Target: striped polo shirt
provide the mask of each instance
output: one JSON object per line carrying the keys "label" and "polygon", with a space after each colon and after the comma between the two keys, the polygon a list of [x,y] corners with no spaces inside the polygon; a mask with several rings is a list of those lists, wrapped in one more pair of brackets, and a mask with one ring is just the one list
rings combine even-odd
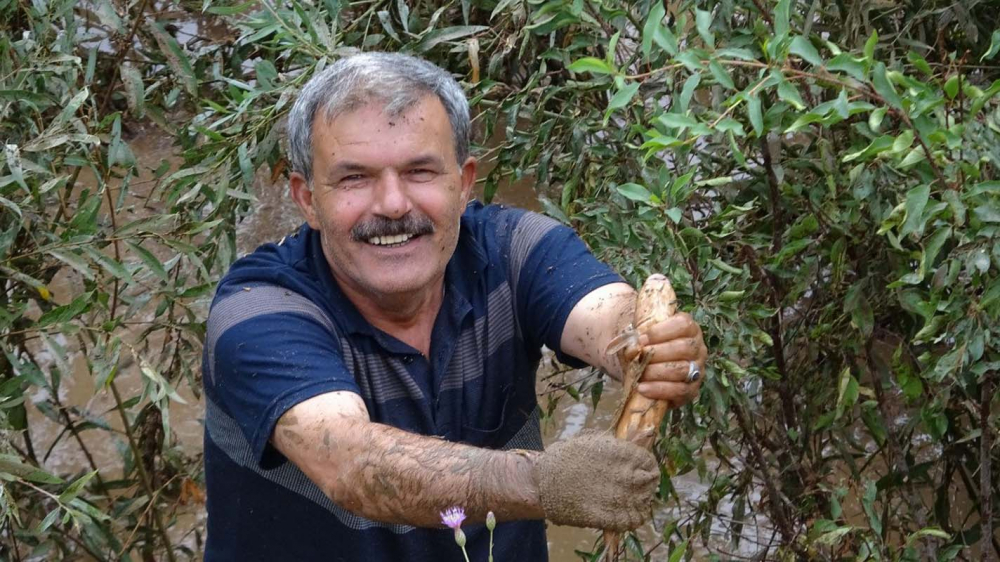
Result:
{"label": "striped polo shirt", "polygon": [[[372,420],[416,433],[493,449],[542,449],[534,378],[544,344],[566,363],[579,365],[579,361],[560,353],[560,337],[568,314],[589,291],[622,279],[593,257],[571,229],[537,213],[471,202],[463,214],[457,248],[446,268],[444,301],[434,324],[429,357],[371,325],[344,295],[329,271],[318,232],[306,225],[278,244],[267,244],[234,263],[218,287],[208,320],[203,365],[206,412],[205,451],[208,521],[206,561],[432,561],[461,559],[450,531],[376,522],[359,516],[333,503],[322,491],[268,442],[280,415],[299,402],[331,391],[350,391],[362,396]],[[499,524],[495,533],[495,558],[507,561],[547,561],[544,522],[520,521]],[[472,560],[485,560],[489,537],[482,525],[466,525],[467,547]]]}

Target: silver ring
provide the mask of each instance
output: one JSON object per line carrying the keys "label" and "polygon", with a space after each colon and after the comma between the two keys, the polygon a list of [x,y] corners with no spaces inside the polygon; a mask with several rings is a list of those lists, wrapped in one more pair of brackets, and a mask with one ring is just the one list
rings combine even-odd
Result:
{"label": "silver ring", "polygon": [[686,379],[688,383],[692,383],[697,381],[701,378],[701,373],[699,368],[696,362],[690,360],[689,365],[689,370]]}

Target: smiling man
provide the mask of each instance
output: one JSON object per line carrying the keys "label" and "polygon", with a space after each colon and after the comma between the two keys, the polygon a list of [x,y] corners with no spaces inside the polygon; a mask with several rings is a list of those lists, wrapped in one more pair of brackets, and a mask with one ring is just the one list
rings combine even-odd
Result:
{"label": "smiling man", "polygon": [[[205,460],[208,489],[208,560],[435,561],[455,556],[454,536],[440,524],[440,511],[461,505],[469,518],[465,529],[471,559],[485,560],[489,540],[481,523],[489,510],[497,515],[495,556],[499,560],[547,560],[544,519],[562,524],[624,531],[647,521],[659,474],[652,454],[605,435],[585,435],[542,449],[534,376],[545,344],[568,364],[597,366],[619,377],[620,366],[601,352],[631,318],[635,291],[592,255],[570,229],[538,214],[470,202],[477,162],[469,153],[469,108],[462,89],[446,72],[423,60],[397,54],[371,53],[340,60],[308,82],[290,115],[291,193],[307,221],[293,237],[261,248],[236,263],[221,282],[208,321],[204,362],[206,414]],[[699,327],[684,313],[648,329],[643,341],[653,352],[639,392],[680,406],[697,395],[706,351]]]}

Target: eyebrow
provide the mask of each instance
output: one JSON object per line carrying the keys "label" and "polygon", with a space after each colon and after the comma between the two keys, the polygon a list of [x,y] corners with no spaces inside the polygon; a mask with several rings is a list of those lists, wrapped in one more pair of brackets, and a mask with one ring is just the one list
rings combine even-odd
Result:
{"label": "eyebrow", "polygon": [[[334,183],[341,175],[354,172],[366,172],[370,170],[370,167],[351,161],[344,161],[334,165],[326,176],[329,183]],[[402,169],[424,166],[443,167],[443,163],[440,158],[432,155],[421,155],[402,163]]]}
{"label": "eyebrow", "polygon": [[419,156],[404,163],[404,168],[410,168],[422,166],[427,166],[444,167],[441,159],[432,155],[422,155],[424,156]]}

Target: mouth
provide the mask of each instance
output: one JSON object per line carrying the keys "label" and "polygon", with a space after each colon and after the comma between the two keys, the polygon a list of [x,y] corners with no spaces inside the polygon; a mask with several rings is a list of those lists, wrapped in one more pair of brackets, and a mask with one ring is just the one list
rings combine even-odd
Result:
{"label": "mouth", "polygon": [[410,234],[398,234],[400,235],[378,236],[368,238],[365,242],[371,245],[383,248],[395,248],[403,246],[409,242],[421,236],[422,235]]}

